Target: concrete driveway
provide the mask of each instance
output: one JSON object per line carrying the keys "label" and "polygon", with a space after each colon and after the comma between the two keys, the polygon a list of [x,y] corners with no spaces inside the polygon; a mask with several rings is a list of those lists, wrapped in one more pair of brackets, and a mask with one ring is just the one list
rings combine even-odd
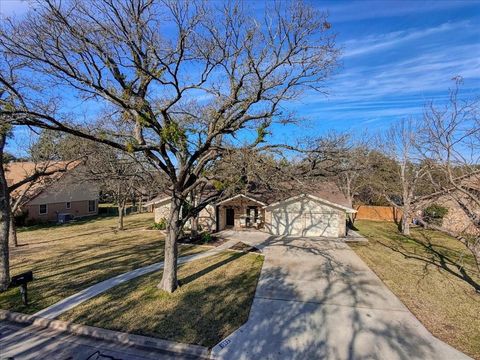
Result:
{"label": "concrete driveway", "polygon": [[467,356],[432,336],[398,299],[345,243],[336,239],[311,239],[270,237],[257,233],[253,236],[239,235],[242,241],[261,248],[266,257],[248,322],[212,349],[212,358],[223,359],[403,359],[449,359],[468,359]]}

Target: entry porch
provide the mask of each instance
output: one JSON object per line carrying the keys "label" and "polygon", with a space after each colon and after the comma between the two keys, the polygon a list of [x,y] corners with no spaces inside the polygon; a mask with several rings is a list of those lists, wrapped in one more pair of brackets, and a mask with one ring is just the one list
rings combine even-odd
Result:
{"label": "entry porch", "polygon": [[226,229],[243,230],[252,229],[256,229],[260,230],[265,228],[265,212],[264,208],[265,204],[253,198],[242,195],[237,195],[237,196],[227,199],[217,204],[217,230],[220,231]]}

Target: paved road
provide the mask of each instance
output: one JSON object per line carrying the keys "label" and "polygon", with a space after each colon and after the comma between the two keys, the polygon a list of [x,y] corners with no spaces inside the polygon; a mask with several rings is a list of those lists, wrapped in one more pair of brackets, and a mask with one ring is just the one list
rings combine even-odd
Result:
{"label": "paved road", "polygon": [[193,359],[190,357],[183,357],[166,353],[111,343],[65,333],[46,328],[41,328],[2,321],[0,324],[0,359],[5,360],[9,359],[22,360],[30,359],[61,360],[124,360]]}
{"label": "paved road", "polygon": [[398,299],[345,243],[337,240],[320,240],[271,238],[255,236],[247,238],[243,233],[244,241],[253,245],[257,243],[266,256],[248,322],[212,350],[212,357],[220,359],[343,359],[386,359],[391,360],[430,359],[440,360],[469,359],[465,355],[432,336]]}

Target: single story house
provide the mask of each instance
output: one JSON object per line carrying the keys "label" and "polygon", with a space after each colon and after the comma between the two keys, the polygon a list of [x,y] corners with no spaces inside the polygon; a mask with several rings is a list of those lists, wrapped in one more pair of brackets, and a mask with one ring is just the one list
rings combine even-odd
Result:
{"label": "single story house", "polygon": [[[468,234],[476,236],[480,236],[480,230],[474,223],[469,215],[469,212],[465,210],[461,204],[465,205],[469,208],[471,213],[480,214],[480,209],[471,198],[453,187],[446,190],[435,192],[429,195],[416,199],[414,205],[418,210],[416,215],[423,218],[423,210],[430,205],[435,204],[445,208],[449,211],[443,218],[440,225],[450,232],[457,234]],[[476,194],[477,199],[480,194],[480,174],[475,173],[464,177],[466,178],[462,182],[462,187],[471,194]]]}
{"label": "single story house", "polygon": [[[277,235],[312,237],[322,236],[329,237],[342,237],[346,235],[346,230],[347,215],[357,212],[348,205],[348,201],[333,183],[319,183],[317,189],[313,189],[306,192],[292,192],[287,196],[272,196],[272,194],[239,194],[209,205],[199,213],[199,225],[204,229],[211,231],[218,231],[226,229],[244,230],[249,229],[255,229]],[[160,196],[145,204],[154,206],[155,223],[168,218],[170,206],[170,196]]]}
{"label": "single story house", "polygon": [[93,182],[81,180],[79,163],[69,163],[57,161],[49,164],[42,164],[31,162],[12,162],[5,165],[7,184],[9,185],[17,183],[29,177],[41,168],[42,170],[55,171],[55,169],[68,169],[64,171],[55,172],[51,175],[43,177],[34,182],[23,185],[14,191],[11,195],[13,199],[21,196],[25,199],[21,202],[21,206],[17,213],[24,213],[26,222],[62,222],[69,219],[98,215],[99,186]]}

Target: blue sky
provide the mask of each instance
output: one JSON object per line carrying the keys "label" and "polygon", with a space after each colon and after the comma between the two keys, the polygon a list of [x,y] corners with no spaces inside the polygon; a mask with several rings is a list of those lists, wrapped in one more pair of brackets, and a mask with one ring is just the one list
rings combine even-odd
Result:
{"label": "blue sky", "polygon": [[[307,126],[309,134],[321,134],[332,130],[360,132],[369,131],[382,131],[401,118],[420,116],[425,102],[431,100],[441,103],[445,101],[453,77],[459,75],[464,78],[463,94],[467,96],[480,95],[480,2],[469,1],[311,1],[313,5],[321,9],[328,9],[330,15],[329,20],[338,34],[337,42],[343,48],[342,67],[329,82],[329,94],[327,98],[317,94],[306,96],[295,108],[311,122]],[[283,129],[281,137],[291,136],[292,129]],[[306,129],[296,129],[295,133],[304,133]]]}
{"label": "blue sky", "polygon": [[[425,102],[431,100],[441,103],[446,100],[448,88],[453,84],[451,79],[458,75],[464,78],[463,92],[465,96],[480,95],[480,5],[480,1],[309,1],[314,7],[330,12],[329,20],[338,36],[337,43],[342,48],[341,67],[328,83],[329,96],[309,92],[288,107],[307,120],[302,126],[276,126],[273,130],[275,141],[281,142],[307,134],[320,135],[332,130],[353,131],[358,133],[382,131],[401,118],[420,116]],[[6,14],[26,12],[27,4],[13,0],[0,0],[0,12]]]}

